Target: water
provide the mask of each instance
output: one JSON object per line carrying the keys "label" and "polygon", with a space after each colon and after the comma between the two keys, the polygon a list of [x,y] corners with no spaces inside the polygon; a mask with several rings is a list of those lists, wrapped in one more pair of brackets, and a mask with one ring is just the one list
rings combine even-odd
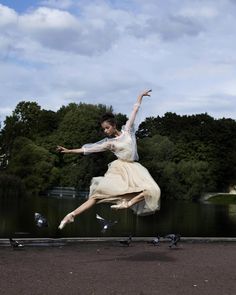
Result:
{"label": "water", "polygon": [[[131,233],[135,236],[155,236],[158,232],[161,236],[172,232],[179,233],[183,236],[234,237],[236,236],[236,204],[224,205],[206,204],[191,202],[170,200],[162,202],[160,211],[153,215],[141,217],[135,216],[131,210],[123,210],[117,211],[111,210],[109,204],[103,204],[97,205],[78,217],[73,224],[68,225],[61,232],[57,228],[64,215],[71,211],[84,201],[80,199],[69,199],[53,198],[33,196],[29,198],[23,198],[19,200],[7,197],[0,199],[0,238],[15,237],[49,237],[53,238],[66,237],[99,237],[126,236]],[[119,222],[105,233],[101,233],[101,228],[95,217],[96,213],[110,220],[116,220]],[[41,229],[36,227],[34,220],[34,212],[39,212],[48,218],[49,227]]]}

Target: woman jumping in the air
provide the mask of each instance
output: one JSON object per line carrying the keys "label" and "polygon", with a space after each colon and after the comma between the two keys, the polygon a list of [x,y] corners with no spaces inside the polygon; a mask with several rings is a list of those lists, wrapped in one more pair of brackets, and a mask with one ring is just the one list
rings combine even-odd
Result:
{"label": "woman jumping in the air", "polygon": [[110,138],[106,138],[96,143],[91,144],[87,144],[78,149],[68,149],[58,145],[57,150],[63,153],[81,153],[86,155],[92,153],[108,150],[112,151],[116,155],[118,159],[110,163],[107,171],[103,177],[94,177],[91,182],[89,197],[87,201],[73,211],[66,215],[59,225],[60,230],[68,223],[73,222],[75,217],[91,207],[97,203],[114,203],[110,208],[117,209],[131,208],[136,214],[141,215],[151,214],[160,209],[160,189],[149,173],[147,169],[137,162],[138,158],[135,134],[134,125],[135,118],[144,96],[150,96],[151,90],[143,92],[139,95],[130,117],[120,132],[117,128],[115,119],[113,114],[107,113],[102,117],[101,124],[105,134]]}

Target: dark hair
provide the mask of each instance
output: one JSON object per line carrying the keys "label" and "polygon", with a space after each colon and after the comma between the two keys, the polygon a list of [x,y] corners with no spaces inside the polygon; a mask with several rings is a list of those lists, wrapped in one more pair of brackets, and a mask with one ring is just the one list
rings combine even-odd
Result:
{"label": "dark hair", "polygon": [[100,122],[101,124],[106,121],[107,122],[111,125],[113,126],[117,124],[116,121],[114,114],[113,114],[109,112],[108,112],[104,114],[101,118]]}

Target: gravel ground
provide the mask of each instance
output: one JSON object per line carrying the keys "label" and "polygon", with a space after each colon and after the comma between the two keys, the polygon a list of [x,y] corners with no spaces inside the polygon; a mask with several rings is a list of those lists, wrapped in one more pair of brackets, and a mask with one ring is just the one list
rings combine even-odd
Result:
{"label": "gravel ground", "polygon": [[72,245],[52,247],[38,247],[26,246],[21,250],[14,250],[10,247],[0,247],[0,294],[35,295],[52,295],[56,294],[69,295],[102,295],[111,294],[116,295],[121,294],[150,295],[154,294],[171,295],[193,295],[197,294],[231,295],[236,294],[236,243],[223,242],[213,243],[190,243],[182,242],[177,249],[170,249],[167,243],[161,243],[158,247],[142,242],[134,242],[128,247],[122,246],[117,242],[82,242]]}

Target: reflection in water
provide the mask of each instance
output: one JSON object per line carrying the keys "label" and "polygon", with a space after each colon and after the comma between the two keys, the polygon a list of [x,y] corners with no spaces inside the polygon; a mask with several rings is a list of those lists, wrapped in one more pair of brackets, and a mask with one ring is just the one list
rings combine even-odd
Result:
{"label": "reflection in water", "polygon": [[234,222],[236,225],[236,204],[229,204],[228,207],[228,213],[230,220]]}
{"label": "reflection in water", "polygon": [[[67,225],[61,232],[57,228],[64,215],[71,211],[85,201],[81,199],[70,199],[52,198],[32,196],[31,197],[19,199],[9,198],[0,199],[0,238],[12,237],[51,237],[55,238],[64,237],[87,237],[92,236],[96,237],[105,236],[125,236],[132,234],[135,236],[155,236],[158,234],[162,236],[172,232],[179,233],[183,236],[236,236],[235,228],[236,222],[236,205],[231,205],[227,206],[179,201],[162,201],[162,206],[160,211],[153,215],[141,217],[134,215],[131,210],[125,210],[117,211],[111,210],[109,204],[103,204],[97,205],[77,218],[74,223]],[[119,222],[105,233],[101,233],[101,228],[95,217],[96,213],[109,220],[116,220]],[[39,212],[46,216],[49,224],[49,228],[38,228],[34,223],[34,212]]]}

